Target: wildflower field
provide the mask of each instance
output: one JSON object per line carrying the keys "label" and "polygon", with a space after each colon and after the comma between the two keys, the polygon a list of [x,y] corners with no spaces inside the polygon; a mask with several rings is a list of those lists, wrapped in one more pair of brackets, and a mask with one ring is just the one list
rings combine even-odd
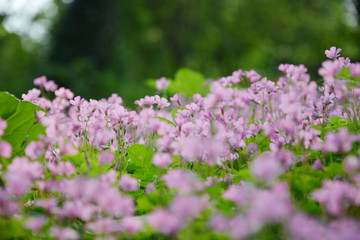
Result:
{"label": "wildflower field", "polygon": [[137,111],[124,108],[121,97],[114,93],[108,99],[86,100],[43,76],[34,80],[35,88],[22,95],[22,101],[7,92],[0,92],[0,239],[231,239],[236,239],[355,240],[360,238],[360,63],[352,63],[349,58],[340,57],[340,49],[333,47],[325,51],[324,61],[318,72],[324,82],[312,82],[304,65],[281,64],[278,69],[284,74],[278,80],[270,80],[254,71],[236,70],[232,75],[208,82],[201,74],[187,69],[180,69],[173,79],[165,78],[147,81],[154,89],[154,96],[146,96],[136,101]]}

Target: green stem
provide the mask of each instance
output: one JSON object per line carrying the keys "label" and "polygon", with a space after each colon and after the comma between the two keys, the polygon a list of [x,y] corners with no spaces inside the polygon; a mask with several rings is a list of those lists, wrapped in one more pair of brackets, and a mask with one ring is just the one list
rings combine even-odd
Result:
{"label": "green stem", "polygon": [[262,123],[266,122],[265,121],[265,106],[263,102],[262,107],[262,116],[263,120],[262,118]]}
{"label": "green stem", "polygon": [[351,116],[348,110],[346,105],[347,105],[345,102],[344,107],[346,112],[349,120],[351,121]]}

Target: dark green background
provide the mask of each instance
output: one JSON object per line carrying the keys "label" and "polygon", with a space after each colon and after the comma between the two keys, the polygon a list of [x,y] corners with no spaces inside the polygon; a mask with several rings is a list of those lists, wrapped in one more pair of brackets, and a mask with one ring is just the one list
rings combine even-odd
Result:
{"label": "dark green background", "polygon": [[[49,44],[38,44],[31,50],[24,51],[19,35],[8,33],[0,24],[0,89],[8,91],[18,96],[33,87],[32,80],[41,75],[46,75],[62,86],[70,88],[75,94],[88,98],[109,97],[114,91],[123,97],[127,105],[131,106],[136,98],[154,93],[143,84],[148,78],[173,77],[177,69],[185,67],[201,72],[205,77],[214,79],[227,75],[240,68],[247,70],[254,69],[274,80],[278,75],[277,66],[281,63],[305,64],[309,69],[313,80],[318,80],[317,70],[325,58],[324,51],[334,45],[343,49],[342,55],[350,57],[354,61],[360,61],[360,24],[351,26],[346,20],[348,14],[345,1],[335,0],[208,0],[87,0],[76,0],[69,4],[56,0],[60,12],[53,22]],[[6,17],[1,15],[0,23]],[[37,20],[44,16],[37,16]]]}

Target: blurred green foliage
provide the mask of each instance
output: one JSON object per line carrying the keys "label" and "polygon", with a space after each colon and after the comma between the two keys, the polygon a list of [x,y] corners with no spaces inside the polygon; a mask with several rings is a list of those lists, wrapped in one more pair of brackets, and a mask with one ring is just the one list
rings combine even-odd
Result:
{"label": "blurred green foliage", "polygon": [[44,51],[24,51],[19,36],[8,33],[0,25],[0,83],[0,88],[11,92],[19,96],[31,86],[32,79],[44,74],[62,85],[87,98],[97,98],[106,97],[115,92],[122,96],[128,106],[132,106],[134,100],[153,92],[145,85],[145,80],[159,78],[163,76],[172,77],[178,69],[185,67],[200,72],[207,78],[216,78],[227,75],[240,68],[246,70],[255,69],[260,73],[274,79],[278,76],[277,66],[282,63],[306,64],[314,80],[318,78],[317,69],[325,58],[324,51],[334,45],[343,49],[342,56],[348,56],[354,61],[360,61],[360,36],[359,25],[348,22],[349,14],[345,6],[350,1],[326,0],[305,0],[301,1],[279,0],[275,1],[265,0],[201,0],[197,1],[187,0],[164,1],[160,0],[144,1],[114,1],[108,0],[98,1],[74,0],[70,5],[57,0],[55,2],[60,10],[52,29],[50,44]]}
{"label": "blurred green foliage", "polygon": [[[38,55],[25,51],[23,48],[20,37],[12,33],[8,33],[2,25],[0,25],[0,89],[5,90],[18,95],[32,86],[29,76],[31,76],[34,68],[36,68],[39,63]],[[3,21],[0,17],[0,23]]]}

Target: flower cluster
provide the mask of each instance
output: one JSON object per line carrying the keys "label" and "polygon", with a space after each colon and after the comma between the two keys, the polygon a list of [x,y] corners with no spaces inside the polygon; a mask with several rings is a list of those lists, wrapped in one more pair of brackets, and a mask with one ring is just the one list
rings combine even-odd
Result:
{"label": "flower cluster", "polygon": [[360,204],[360,158],[358,150],[360,139],[359,114],[360,88],[360,63],[351,63],[349,58],[340,57],[340,49],[333,47],[324,52],[329,59],[323,62],[319,72],[324,79],[324,85],[311,81],[305,65],[281,64],[278,69],[284,74],[276,81],[272,81],[254,71],[237,70],[231,75],[212,82],[206,95],[195,94],[190,99],[178,92],[169,99],[163,97],[171,83],[164,77],[156,81],[156,87],[162,94],[141,98],[135,102],[139,108],[135,111],[127,109],[118,95],[113,93],[108,99],[86,100],[43,76],[34,80],[36,87],[22,96],[23,100],[39,106],[45,111],[36,111],[36,120],[42,124],[45,132],[30,142],[25,141],[22,151],[14,153],[7,128],[12,119],[0,116],[0,217],[20,224],[24,238],[51,236],[57,239],[92,239],[153,238],[160,235],[189,239],[199,237],[213,239],[217,237],[237,239],[251,239],[268,235],[278,239],[356,239],[360,234],[359,208]]}

